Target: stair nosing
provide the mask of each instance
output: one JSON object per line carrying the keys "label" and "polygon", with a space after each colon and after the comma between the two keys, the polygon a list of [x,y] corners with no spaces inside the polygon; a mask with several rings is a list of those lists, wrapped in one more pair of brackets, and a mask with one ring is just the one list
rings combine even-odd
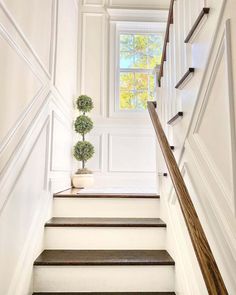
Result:
{"label": "stair nosing", "polygon": [[86,194],[79,194],[81,193],[75,194],[65,194],[62,193],[58,194],[54,194],[54,198],[93,198],[97,199],[101,198],[114,199],[118,198],[121,199],[129,199],[129,198],[133,199],[137,198],[138,199],[159,199],[160,197],[160,195],[156,194],[117,194],[99,194],[94,193]]}
{"label": "stair nosing", "polygon": [[[166,265],[171,266],[175,265],[175,262],[166,250],[44,250],[35,261],[34,264],[36,266],[66,266],[64,265],[73,266],[94,266],[129,265],[151,265]],[[58,255],[59,258],[54,258]],[[63,254],[64,258],[62,260]]]}
{"label": "stair nosing", "polygon": [[134,294],[147,295],[175,295],[175,292],[138,292],[140,291],[136,292],[132,291],[134,292],[34,292],[33,295],[130,295]]}
{"label": "stair nosing", "polygon": [[31,295],[130,295],[134,294],[147,295],[175,295],[175,293],[173,292],[35,292]]}
{"label": "stair nosing", "polygon": [[166,228],[166,223],[165,223],[159,218],[83,218],[63,217],[54,217],[49,220],[45,225],[45,227],[122,227],[143,227],[147,228],[151,227],[160,228]]}

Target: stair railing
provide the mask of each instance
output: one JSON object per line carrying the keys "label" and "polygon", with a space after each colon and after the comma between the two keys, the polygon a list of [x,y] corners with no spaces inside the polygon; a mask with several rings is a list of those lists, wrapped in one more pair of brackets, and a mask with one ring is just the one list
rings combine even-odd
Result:
{"label": "stair railing", "polygon": [[169,11],[168,16],[166,30],[164,40],[163,48],[162,53],[162,57],[161,61],[160,68],[157,79],[158,81],[159,87],[161,83],[161,79],[163,75],[164,65],[165,60],[166,62],[166,58],[167,44],[169,41],[169,35],[170,25],[173,24],[173,13],[174,1],[176,0],[171,0],[170,3]]}
{"label": "stair railing", "polygon": [[150,101],[147,104],[149,113],[155,130],[156,135],[158,140],[173,184],[185,221],[192,243],[200,267],[209,295],[224,295],[228,294],[223,280],[217,265],[198,216],[178,166],[166,136],[159,119],[156,109],[156,102]]}

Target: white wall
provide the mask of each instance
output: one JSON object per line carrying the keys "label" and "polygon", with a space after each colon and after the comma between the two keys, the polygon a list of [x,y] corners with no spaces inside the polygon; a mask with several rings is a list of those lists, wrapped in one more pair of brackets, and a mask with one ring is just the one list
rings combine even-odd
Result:
{"label": "white wall", "polygon": [[0,2],[0,139],[0,282],[0,294],[14,295],[32,294],[32,285],[31,278],[33,261],[42,249],[42,236],[44,224],[50,214],[52,192],[70,187],[72,131],[72,100],[76,96],[77,66],[78,4],[76,0],[5,0]]}
{"label": "white wall", "polygon": [[[236,167],[235,156],[236,152],[235,131],[235,78],[236,72],[235,63],[236,51],[234,39],[236,24],[236,4],[231,1],[211,0],[207,1],[179,0],[174,2],[174,23],[171,27],[170,42],[168,46],[168,58],[164,68],[164,76],[161,81],[160,98],[158,102],[158,109],[169,140],[176,148],[174,153],[183,175],[194,204],[229,293],[236,294],[236,256],[235,181],[235,171]],[[169,236],[174,238],[174,242],[170,239],[168,245],[170,253],[175,257],[176,265],[176,294],[207,294],[195,256],[189,239],[181,212],[169,178],[161,180],[162,214],[164,219],[168,220]],[[199,8],[204,7],[204,1],[206,7],[210,7],[210,14],[193,40],[188,45],[184,45],[184,40],[199,12]],[[173,87],[183,75],[189,67],[195,67],[195,74],[182,90],[177,90]],[[171,128],[165,123],[178,111],[184,111],[184,118]],[[192,11],[189,19],[189,11]]]}
{"label": "white wall", "polygon": [[[113,112],[114,98],[112,85],[115,75],[115,70],[111,66],[114,61],[115,42],[113,32],[114,20],[132,21],[139,20],[144,21],[162,22],[166,20],[168,11],[160,10],[156,17],[151,17],[150,9],[165,9],[168,7],[168,1],[156,1],[150,0],[146,1],[132,0],[127,1],[119,0],[106,1],[98,0],[84,0],[81,5],[81,45],[82,51],[80,64],[81,66],[80,93],[89,95],[93,98],[95,107],[92,113],[95,128],[87,137],[95,144],[95,155],[93,159],[88,162],[88,167],[95,172],[95,186],[111,186],[135,187],[138,189],[146,189],[155,190],[156,183],[155,176],[155,140],[149,118],[147,112],[141,116],[137,114],[130,113],[126,114],[118,115]],[[146,14],[141,12],[133,13],[126,8],[135,9],[149,9]],[[141,19],[138,19],[137,14],[141,15]],[[109,6],[109,14],[107,9]],[[126,16],[129,12],[130,16]]]}

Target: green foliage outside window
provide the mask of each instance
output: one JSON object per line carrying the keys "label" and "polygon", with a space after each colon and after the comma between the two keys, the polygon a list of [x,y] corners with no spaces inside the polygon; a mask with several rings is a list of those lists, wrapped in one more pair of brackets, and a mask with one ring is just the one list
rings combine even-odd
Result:
{"label": "green foliage outside window", "polygon": [[152,72],[155,66],[159,65],[161,62],[161,58],[163,42],[163,37],[159,34],[120,34],[120,73],[119,102],[121,110],[142,110],[146,109],[146,104],[148,100],[154,100],[154,91],[155,85],[154,76]]}

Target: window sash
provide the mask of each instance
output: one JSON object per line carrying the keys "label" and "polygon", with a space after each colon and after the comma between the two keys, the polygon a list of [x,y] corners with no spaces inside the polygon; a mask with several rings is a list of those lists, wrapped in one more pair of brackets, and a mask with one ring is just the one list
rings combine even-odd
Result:
{"label": "window sash", "polygon": [[[116,61],[117,65],[116,70],[117,75],[116,82],[116,103],[117,109],[121,112],[142,112],[145,110],[143,109],[136,108],[132,109],[122,109],[121,106],[121,93],[126,91],[125,89],[121,89],[120,76],[120,74],[125,73],[141,73],[153,76],[155,85],[154,86],[154,90],[156,86],[156,83],[152,68],[134,68],[132,67],[128,68],[124,68],[120,66],[121,58],[120,54],[122,53],[120,52],[135,52],[134,47],[133,50],[128,51],[124,50],[121,50],[120,35],[134,35],[132,36],[139,35],[159,35],[159,32],[155,32],[151,33],[147,32],[129,31],[119,31],[117,35],[117,56]],[[142,90],[136,89],[135,84],[133,89],[131,90],[127,90],[127,92],[132,92],[135,96],[139,93],[143,93],[145,92],[150,96],[153,92],[151,88],[150,90],[150,77],[148,80],[148,88]],[[148,48],[146,48],[146,50],[142,53],[148,53]],[[148,62],[146,66],[149,66]]]}
{"label": "window sash", "polygon": [[153,70],[152,69],[148,69],[136,68],[138,69],[134,68],[129,68],[131,69],[123,68],[119,68],[119,73],[122,72],[129,72],[136,73],[134,72],[143,73],[152,74],[153,72]]}
{"label": "window sash", "polygon": [[[122,111],[131,111],[133,110],[127,109],[121,109],[120,106],[121,102],[120,97],[121,97],[121,93],[131,93],[134,95],[135,101],[134,99],[135,103],[136,107],[137,107],[138,103],[138,97],[137,99],[138,94],[144,93],[148,93],[147,94],[149,97],[152,92],[152,89],[150,89],[150,76],[154,76],[151,70],[141,69],[140,69],[137,71],[132,69],[132,70],[123,69],[125,70],[123,71],[119,71],[119,81],[118,85],[119,85],[118,91],[119,101],[119,109]],[[136,85],[134,84],[132,89],[129,90],[121,89],[120,78],[120,74],[122,74],[123,73],[133,73],[134,75],[134,81],[136,80],[135,78],[135,74],[143,73],[148,75],[147,88],[141,89],[137,89]],[[133,111],[143,111],[143,109],[135,108]],[[154,82],[155,84],[155,80],[154,78]],[[155,90],[155,85],[154,88]]]}

